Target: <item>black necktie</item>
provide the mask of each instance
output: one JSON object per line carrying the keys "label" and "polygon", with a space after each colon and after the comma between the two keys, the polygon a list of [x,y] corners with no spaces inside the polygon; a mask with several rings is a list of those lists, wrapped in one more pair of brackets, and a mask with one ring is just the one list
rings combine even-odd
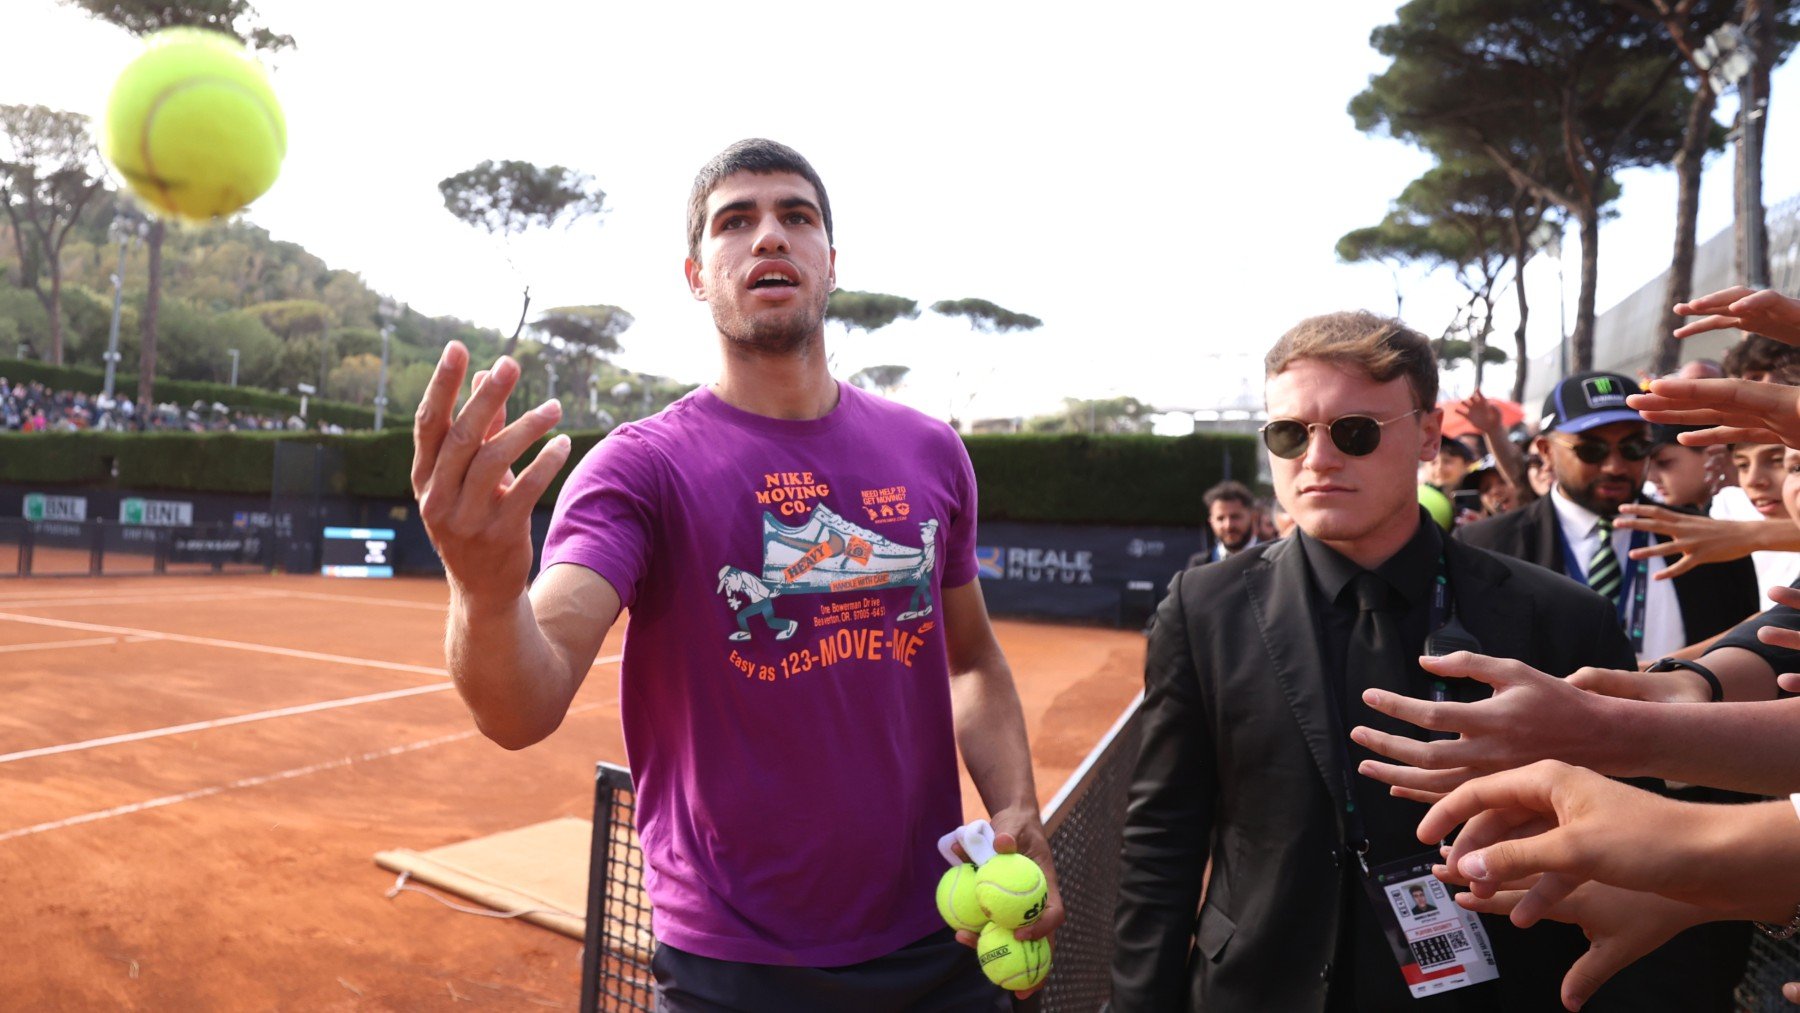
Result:
{"label": "black necktie", "polygon": [[[1373,687],[1403,694],[1407,688],[1393,588],[1375,573],[1364,571],[1355,576],[1348,587],[1358,611],[1346,648],[1344,662],[1343,711],[1345,732],[1359,724],[1401,736],[1416,734],[1410,726],[1366,707],[1361,698],[1362,690]],[[1350,752],[1350,772],[1358,807],[1367,811],[1371,805],[1380,807],[1384,800],[1373,796],[1384,793],[1380,785],[1355,775],[1355,764],[1366,758],[1381,758],[1354,744],[1347,744]],[[1368,828],[1374,837],[1381,828]]]}
{"label": "black necktie", "polygon": [[1349,641],[1345,669],[1348,708],[1353,715],[1360,712],[1360,690],[1369,686],[1399,691],[1404,683],[1400,673],[1399,633],[1393,607],[1393,593],[1389,584],[1375,573],[1364,571],[1353,578],[1350,588],[1354,595],[1358,611]]}

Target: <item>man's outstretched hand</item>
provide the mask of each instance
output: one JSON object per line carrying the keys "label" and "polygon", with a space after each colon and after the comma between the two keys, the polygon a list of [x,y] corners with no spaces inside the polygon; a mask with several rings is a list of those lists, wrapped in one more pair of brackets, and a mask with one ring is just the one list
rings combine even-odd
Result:
{"label": "man's outstretched hand", "polygon": [[530,512],[568,458],[571,444],[565,434],[552,439],[521,473],[514,475],[512,464],[560,420],[560,404],[549,400],[507,425],[504,405],[519,378],[519,366],[509,357],[501,357],[490,370],[476,373],[468,403],[457,413],[456,400],[469,364],[468,350],[457,341],[446,347],[415,415],[412,486],[426,530],[443,561],[452,589],[467,598],[511,602],[524,590],[532,562]]}

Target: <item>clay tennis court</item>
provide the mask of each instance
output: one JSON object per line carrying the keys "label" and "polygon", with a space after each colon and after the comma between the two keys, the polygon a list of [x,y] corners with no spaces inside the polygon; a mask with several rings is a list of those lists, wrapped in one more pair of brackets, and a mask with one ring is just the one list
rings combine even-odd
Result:
{"label": "clay tennis court", "polygon": [[[414,891],[386,896],[396,877],[374,864],[375,852],[396,848],[428,849],[564,816],[591,817],[595,760],[624,761],[617,708],[617,657],[623,630],[614,630],[561,730],[544,743],[513,754],[479,736],[443,672],[444,584],[433,580],[339,581],[301,575],[31,578],[0,581],[0,928],[0,1006],[19,1009],[250,1010],[576,1009],[580,982],[580,942],[530,924],[458,913]],[[1040,800],[1048,800],[1140,688],[1144,639],[1135,632],[999,621],[995,625],[1017,675],[1032,740]],[[965,783],[965,809],[980,814]]]}

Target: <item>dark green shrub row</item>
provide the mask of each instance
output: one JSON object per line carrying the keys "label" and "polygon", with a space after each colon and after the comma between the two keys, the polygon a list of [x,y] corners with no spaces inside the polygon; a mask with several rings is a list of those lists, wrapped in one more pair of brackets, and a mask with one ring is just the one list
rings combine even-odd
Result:
{"label": "dark green shrub row", "polygon": [[1032,434],[990,434],[964,437],[979,483],[981,520],[1082,524],[1197,526],[1205,522],[1201,500],[1206,489],[1222,479],[1228,449],[1234,477],[1253,485],[1257,445],[1253,436],[1230,434],[1197,434],[1175,438],[1144,435]]}
{"label": "dark green shrub row", "polygon": [[19,483],[106,485],[132,489],[250,493],[269,492],[278,433],[190,433],[178,432],[131,434],[105,431],[78,432],[0,433],[0,481]]}
{"label": "dark green shrub row", "polygon": [[[1016,434],[972,436],[965,438],[979,481],[983,520],[1048,523],[1195,526],[1202,522],[1201,494],[1222,477],[1227,448],[1237,477],[1248,477],[1255,461],[1254,437],[1210,434],[1181,437]],[[269,491],[276,441],[288,438],[340,447],[344,453],[347,495],[362,498],[393,498],[410,496],[411,433],[401,429],[339,436],[268,434],[124,434],[107,432],[0,434],[0,482],[57,484],[109,484],[132,489],[260,493]],[[593,431],[572,434],[576,461],[604,435]],[[568,469],[544,497],[552,502]]]}
{"label": "dark green shrub row", "polygon": [[[332,436],[313,433],[250,432],[240,433],[126,433],[106,431],[23,433],[0,432],[0,482],[57,485],[97,485],[144,490],[262,494],[270,492],[277,442],[288,441],[333,446],[342,450],[345,470],[343,494],[359,498],[410,497],[410,474],[413,450],[410,427],[379,432],[361,432]],[[601,438],[600,432],[571,433],[577,458]],[[544,503],[553,502],[567,471],[548,489]]]}
{"label": "dark green shrub row", "polygon": [[[157,378],[154,392],[158,400],[175,403],[186,409],[196,401],[224,404],[234,409],[285,418],[298,412],[300,398],[259,389],[210,382]],[[79,366],[56,366],[37,361],[0,358],[0,375],[15,383],[36,381],[54,389],[97,394],[105,388],[103,370]],[[348,428],[369,429],[373,426],[373,409],[340,402],[310,398],[308,405],[308,422],[313,423],[323,420]],[[115,376],[115,392],[135,398],[138,382],[137,374],[120,373]]]}

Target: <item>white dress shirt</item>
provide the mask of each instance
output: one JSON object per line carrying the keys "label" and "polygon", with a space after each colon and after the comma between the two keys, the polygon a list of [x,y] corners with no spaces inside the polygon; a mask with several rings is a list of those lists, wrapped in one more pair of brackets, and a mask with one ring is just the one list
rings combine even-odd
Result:
{"label": "white dress shirt", "polygon": [[[1751,553],[1757,580],[1762,610],[1774,608],[1776,604],[1767,594],[1767,588],[1774,586],[1789,586],[1800,577],[1800,552],[1769,550],[1759,550]],[[1751,503],[1745,490],[1736,486],[1721,488],[1713,500],[1709,511],[1712,518],[1733,521],[1759,521],[1767,519]]]}
{"label": "white dress shirt", "polygon": [[1212,561],[1218,562],[1245,551],[1250,548],[1260,544],[1260,540],[1253,534],[1247,543],[1237,550],[1230,550],[1222,541],[1215,544],[1212,554]]}
{"label": "white dress shirt", "polygon": [[[1669,580],[1659,581],[1652,578],[1664,568],[1664,557],[1652,557],[1639,579],[1648,580],[1645,605],[1644,642],[1637,652],[1640,660],[1662,658],[1689,644],[1674,583]],[[1585,571],[1599,543],[1599,515],[1572,501],[1557,486],[1552,489],[1551,498],[1564,538],[1580,571],[1568,574],[1572,579],[1585,583]],[[1633,532],[1615,527],[1612,534],[1612,544],[1624,574],[1632,573],[1639,564],[1627,556]]]}

